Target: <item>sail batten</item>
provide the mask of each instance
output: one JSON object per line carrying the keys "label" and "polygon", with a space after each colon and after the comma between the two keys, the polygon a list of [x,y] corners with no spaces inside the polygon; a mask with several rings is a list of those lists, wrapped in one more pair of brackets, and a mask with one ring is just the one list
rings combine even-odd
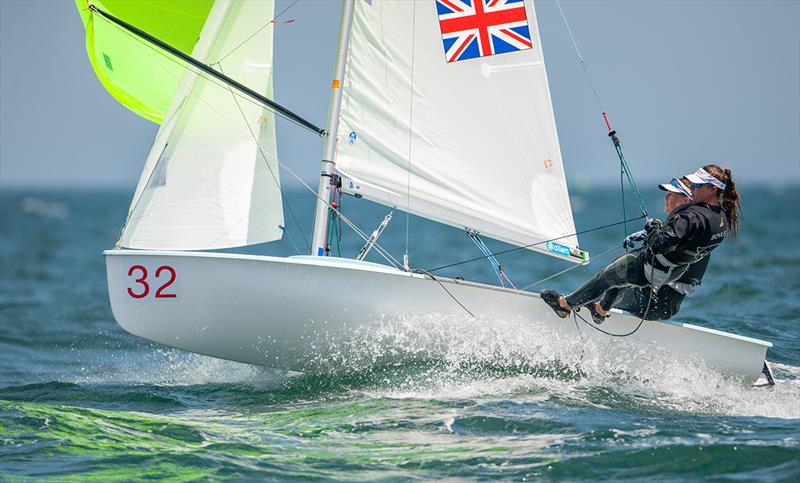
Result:
{"label": "sail batten", "polygon": [[403,2],[356,2],[345,80],[338,136],[337,168],[344,177],[344,190],[452,226],[475,231],[522,247],[558,238],[556,243],[536,245],[531,248],[576,261],[583,261],[583,253],[578,247],[533,4],[528,0],[459,2],[460,10],[449,9],[453,2],[429,1]]}

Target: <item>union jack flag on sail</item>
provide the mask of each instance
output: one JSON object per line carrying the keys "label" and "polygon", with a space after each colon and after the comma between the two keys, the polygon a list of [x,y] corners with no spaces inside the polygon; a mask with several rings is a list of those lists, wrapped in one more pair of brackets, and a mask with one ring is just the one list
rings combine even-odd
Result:
{"label": "union jack flag on sail", "polygon": [[447,63],[479,57],[484,57],[509,52],[524,50],[532,48],[532,41],[527,19],[524,0],[435,0]]}

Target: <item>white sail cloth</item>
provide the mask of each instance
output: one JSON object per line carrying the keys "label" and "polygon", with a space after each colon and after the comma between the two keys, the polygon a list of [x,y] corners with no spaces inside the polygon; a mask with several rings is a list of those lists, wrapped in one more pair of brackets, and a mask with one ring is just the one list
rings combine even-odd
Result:
{"label": "white sail cloth", "polygon": [[533,5],[529,0],[364,1],[356,2],[346,70],[338,136],[337,168],[344,177],[344,189],[372,200],[520,246],[569,235],[552,243],[531,247],[544,253],[580,260],[575,231]]}
{"label": "white sail cloth", "polygon": [[[274,115],[259,104],[220,82],[186,71],[151,150],[134,196],[127,223],[120,242],[123,247],[149,249],[203,249],[233,247],[275,240],[282,237],[283,214],[277,160]],[[272,28],[264,28],[264,23],[273,17],[273,2],[264,0],[250,1],[216,0],[192,55],[265,96],[272,97]]]}

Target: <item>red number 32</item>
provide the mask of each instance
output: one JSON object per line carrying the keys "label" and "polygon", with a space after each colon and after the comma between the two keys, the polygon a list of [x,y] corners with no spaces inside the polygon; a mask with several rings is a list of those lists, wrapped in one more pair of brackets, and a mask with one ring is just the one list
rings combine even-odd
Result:
{"label": "red number 32", "polygon": [[[144,266],[140,265],[132,265],[128,271],[128,276],[136,277],[133,282],[138,286],[139,290],[135,290],[131,287],[127,288],[128,295],[136,299],[141,299],[146,297],[150,292],[150,286],[147,280],[148,272]],[[173,267],[166,265],[162,265],[157,268],[155,272],[155,279],[161,279],[163,273],[167,272],[169,278],[155,291],[155,298],[176,298],[178,294],[172,293],[164,293],[165,289],[174,283],[176,279],[176,272]]]}

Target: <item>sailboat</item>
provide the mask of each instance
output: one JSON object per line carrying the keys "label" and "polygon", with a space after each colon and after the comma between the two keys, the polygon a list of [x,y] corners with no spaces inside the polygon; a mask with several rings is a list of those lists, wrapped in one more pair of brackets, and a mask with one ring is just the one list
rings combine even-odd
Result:
{"label": "sailboat", "polygon": [[[107,0],[75,0],[86,28],[88,55],[101,82],[114,97],[131,110],[161,125],[146,161],[117,245],[104,252],[111,306],[118,325],[136,336],[207,356],[246,363],[303,371],[322,345],[341,340],[381,320],[433,314],[444,317],[476,317],[484,323],[496,319],[546,323],[565,337],[577,337],[574,327],[557,318],[534,292],[438,276],[410,268],[407,256],[400,262],[380,246],[379,235],[387,220],[370,236],[354,227],[366,242],[363,252],[374,250],[386,258],[387,264],[330,256],[328,235],[331,213],[343,217],[331,196],[341,192],[552,257],[579,264],[589,263],[589,254],[580,247],[572,215],[533,0],[430,0],[418,1],[344,0],[327,123],[322,129],[272,100],[274,2],[217,0],[142,2]],[[284,236],[284,219],[275,120],[279,115],[324,138],[316,210],[310,254],[281,257],[214,251],[274,241]],[[679,322],[646,321],[616,310],[602,326],[608,333],[630,334],[629,339],[702,363],[723,374],[751,384],[762,374],[769,342]],[[589,330],[583,337],[608,337]]]}

